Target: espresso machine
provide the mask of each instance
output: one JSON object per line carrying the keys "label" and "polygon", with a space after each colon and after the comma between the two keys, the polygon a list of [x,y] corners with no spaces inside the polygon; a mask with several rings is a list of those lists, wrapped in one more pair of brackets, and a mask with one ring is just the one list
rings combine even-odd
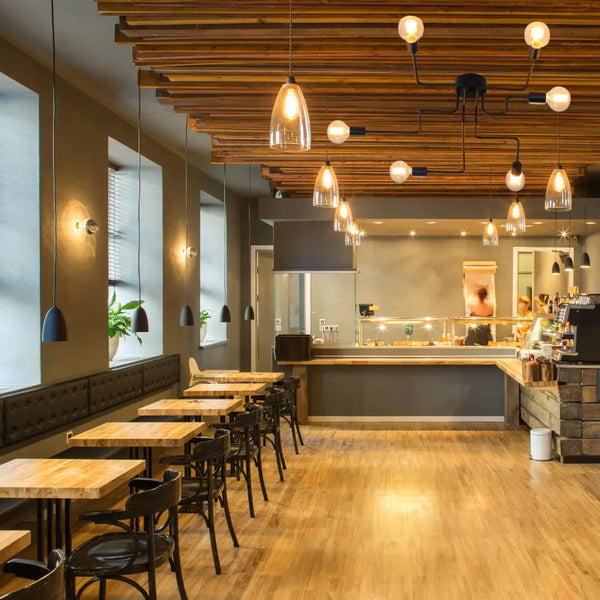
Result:
{"label": "espresso machine", "polygon": [[600,294],[591,294],[587,295],[581,295],[572,302],[559,305],[555,310],[555,321],[560,324],[560,330],[557,335],[558,340],[561,344],[561,348],[554,351],[553,358],[559,362],[584,363],[600,363]]}

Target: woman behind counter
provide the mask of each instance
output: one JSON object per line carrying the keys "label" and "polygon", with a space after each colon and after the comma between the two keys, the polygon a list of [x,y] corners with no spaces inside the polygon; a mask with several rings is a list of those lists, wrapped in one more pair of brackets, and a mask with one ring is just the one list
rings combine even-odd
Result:
{"label": "woman behind counter", "polygon": [[[476,292],[479,301],[470,304],[470,316],[483,317],[493,316],[494,312],[494,306],[487,301],[488,295],[487,287],[479,287]],[[487,345],[492,339],[491,329],[490,325],[478,325],[474,327],[470,327],[465,340],[465,345],[473,346],[474,345]]]}

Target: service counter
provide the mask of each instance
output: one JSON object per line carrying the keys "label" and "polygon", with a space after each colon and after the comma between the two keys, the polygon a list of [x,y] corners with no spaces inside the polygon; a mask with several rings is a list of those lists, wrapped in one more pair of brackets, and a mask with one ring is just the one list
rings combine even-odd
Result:
{"label": "service counter", "polygon": [[521,379],[521,363],[516,357],[516,349],[508,347],[395,347],[369,348],[357,346],[314,346],[312,359],[307,361],[280,361],[280,365],[291,365],[293,373],[303,380],[298,399],[298,415],[301,422],[318,421],[425,421],[503,422],[516,427],[519,422],[519,385],[523,383]]}

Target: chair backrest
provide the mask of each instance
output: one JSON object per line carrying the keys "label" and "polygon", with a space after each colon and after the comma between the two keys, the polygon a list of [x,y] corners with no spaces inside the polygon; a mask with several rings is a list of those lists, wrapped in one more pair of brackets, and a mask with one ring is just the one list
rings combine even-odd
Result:
{"label": "chair backrest", "polygon": [[163,481],[155,480],[156,486],[150,489],[145,489],[128,497],[126,502],[125,509],[132,517],[147,517],[161,513],[170,509],[176,508],[181,498],[181,473],[173,469],[167,469],[163,475]]}
{"label": "chair backrest", "polygon": [[269,392],[264,398],[264,404],[274,406],[276,405],[280,406],[287,402],[288,396],[287,391],[282,389],[272,388]]}
{"label": "chair backrest", "polygon": [[260,424],[262,420],[263,411],[261,406],[255,404],[251,404],[246,407],[246,412],[237,414],[235,417],[234,422],[235,425],[246,427],[253,427]]}
{"label": "chair backrest", "polygon": [[198,364],[195,358],[193,357],[189,357],[188,362],[189,376],[195,375],[199,375],[201,372],[199,368]]}
{"label": "chair backrest", "polygon": [[205,461],[227,457],[230,447],[230,432],[225,429],[217,429],[213,438],[205,437],[199,438],[194,445],[192,453],[195,460],[200,461]]}
{"label": "chair backrest", "polygon": [[4,566],[4,572],[11,573],[23,578],[35,580],[30,584],[1,596],[0,600],[65,600],[65,580],[64,573],[65,557],[61,550],[53,550],[49,556],[47,565],[35,561],[16,559],[7,562]]}

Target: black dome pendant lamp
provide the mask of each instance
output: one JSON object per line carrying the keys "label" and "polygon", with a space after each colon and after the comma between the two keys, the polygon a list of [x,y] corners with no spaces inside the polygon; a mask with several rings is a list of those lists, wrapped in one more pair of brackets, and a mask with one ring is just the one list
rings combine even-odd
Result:
{"label": "black dome pendant lamp", "polygon": [[52,97],[53,105],[52,128],[52,178],[53,210],[53,289],[52,306],[45,315],[42,330],[42,342],[58,342],[67,341],[67,330],[66,321],[63,313],[56,304],[57,278],[57,219],[56,196],[56,59],[55,36],[54,0],[51,0],[52,60]]}
{"label": "black dome pendant lamp", "polygon": [[223,267],[223,292],[224,304],[221,309],[220,316],[220,322],[227,323],[231,322],[231,313],[227,303],[227,204],[226,193],[227,195],[226,186],[226,164],[223,162],[223,194],[224,226],[223,228],[224,232]]}
{"label": "black dome pendant lamp", "polygon": [[186,299],[186,303],[181,310],[180,315],[180,326],[185,327],[190,327],[194,325],[194,319],[192,310],[189,304],[189,283],[188,274],[189,234],[189,222],[188,199],[188,129],[187,118],[186,116],[185,125],[185,222],[186,226],[185,247],[185,277]]}
{"label": "black dome pendant lamp", "polygon": [[132,318],[132,326],[131,328],[134,333],[145,333],[149,331],[149,325],[147,313],[142,306],[141,291],[141,191],[142,187],[141,166],[142,161],[141,144],[142,115],[141,110],[141,100],[140,71],[138,74],[138,121],[137,126],[138,132],[138,187],[137,210],[137,266],[138,288],[138,307],[136,308]]}
{"label": "black dome pendant lamp", "polygon": [[[251,196],[252,166],[253,165],[249,164],[248,182],[248,245],[250,265],[250,270],[252,265],[251,236]],[[255,313],[251,301],[246,307],[244,313],[244,320],[248,321],[255,319]]]}

